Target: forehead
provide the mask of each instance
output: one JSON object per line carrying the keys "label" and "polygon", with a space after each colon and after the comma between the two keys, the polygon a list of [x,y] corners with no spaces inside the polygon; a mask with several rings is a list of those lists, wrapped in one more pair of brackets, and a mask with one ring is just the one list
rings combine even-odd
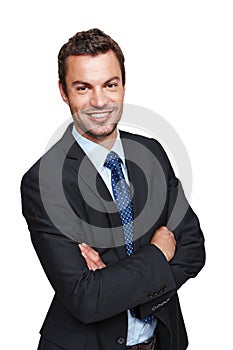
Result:
{"label": "forehead", "polygon": [[119,77],[121,80],[121,72],[120,65],[116,56],[112,50],[110,50],[105,53],[101,53],[95,56],[89,55],[72,55],[68,57],[66,64],[67,71],[66,76],[66,81],[72,83],[72,81],[77,80],[83,81],[92,82],[103,80],[107,80],[115,76]]}

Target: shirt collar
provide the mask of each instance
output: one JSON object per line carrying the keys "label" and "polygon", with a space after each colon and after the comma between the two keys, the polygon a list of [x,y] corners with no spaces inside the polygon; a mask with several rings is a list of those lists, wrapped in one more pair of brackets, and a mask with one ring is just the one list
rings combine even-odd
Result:
{"label": "shirt collar", "polygon": [[117,137],[113,146],[110,150],[108,150],[102,146],[82,136],[77,130],[73,124],[73,127],[72,134],[79,145],[83,150],[93,164],[99,173],[103,170],[103,166],[106,159],[107,155],[110,151],[113,151],[120,157],[123,163],[123,164],[125,168],[125,159],[123,147],[120,137],[120,134],[118,128],[117,131]]}

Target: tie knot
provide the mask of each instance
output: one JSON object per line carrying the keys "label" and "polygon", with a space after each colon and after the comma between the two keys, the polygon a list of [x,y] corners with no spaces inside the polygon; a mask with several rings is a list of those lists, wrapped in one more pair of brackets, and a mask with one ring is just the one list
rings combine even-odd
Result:
{"label": "tie knot", "polygon": [[114,152],[113,151],[109,152],[107,156],[105,161],[104,166],[110,169],[111,170],[115,168],[119,168],[121,163],[122,163],[122,162],[121,158]]}

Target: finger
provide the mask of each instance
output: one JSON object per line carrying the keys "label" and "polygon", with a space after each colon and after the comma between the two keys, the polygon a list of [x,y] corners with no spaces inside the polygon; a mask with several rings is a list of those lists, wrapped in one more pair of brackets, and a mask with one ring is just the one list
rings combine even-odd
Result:
{"label": "finger", "polygon": [[170,231],[171,236],[172,240],[176,246],[176,239],[174,233]]}
{"label": "finger", "polygon": [[89,257],[88,256],[84,251],[81,251],[81,254],[85,260],[86,263],[89,269],[96,269],[97,267],[96,263]]}
{"label": "finger", "polygon": [[96,263],[92,260],[88,258],[88,256],[85,258],[86,262],[86,263],[89,269],[94,271],[98,269],[102,269],[103,268],[107,266],[101,261],[101,263],[96,264],[98,263]]}
{"label": "finger", "polygon": [[94,271],[98,269],[99,269],[97,265],[90,259],[87,257],[85,258],[87,266],[89,269],[90,270]]}
{"label": "finger", "polygon": [[99,260],[100,259],[99,256],[98,251],[97,253],[94,249],[87,245],[83,243],[79,245],[81,252],[85,258],[86,256],[90,257],[88,258],[91,259],[97,263]]}
{"label": "finger", "polygon": [[168,235],[169,235],[174,243],[176,243],[176,241],[175,236],[173,232],[167,229],[167,230],[163,232]]}
{"label": "finger", "polygon": [[171,230],[170,232],[166,226],[161,226],[161,227],[157,229],[155,233],[160,234],[167,234],[171,232]]}
{"label": "finger", "polygon": [[81,251],[86,252],[84,253],[91,257],[99,257],[99,253],[92,248],[88,245],[84,243],[83,242],[80,246]]}
{"label": "finger", "polygon": [[95,263],[97,264],[100,263],[101,260],[98,253],[92,250],[85,250],[84,252],[90,260],[91,260]]}
{"label": "finger", "polygon": [[106,267],[99,255],[99,253],[89,246],[85,244],[80,244],[82,245],[79,245],[81,252],[82,255],[85,259],[88,266],[89,264],[90,269],[94,270],[98,268],[99,269]]}
{"label": "finger", "polygon": [[158,228],[155,232],[155,234],[162,233],[166,232],[167,230],[168,229],[164,226],[162,226]]}

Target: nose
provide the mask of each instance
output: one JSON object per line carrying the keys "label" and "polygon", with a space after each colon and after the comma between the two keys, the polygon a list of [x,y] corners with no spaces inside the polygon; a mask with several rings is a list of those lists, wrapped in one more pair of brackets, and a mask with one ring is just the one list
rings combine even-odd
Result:
{"label": "nose", "polygon": [[94,107],[101,108],[105,106],[108,102],[108,98],[106,92],[101,88],[93,90],[92,95],[90,101],[91,105]]}

